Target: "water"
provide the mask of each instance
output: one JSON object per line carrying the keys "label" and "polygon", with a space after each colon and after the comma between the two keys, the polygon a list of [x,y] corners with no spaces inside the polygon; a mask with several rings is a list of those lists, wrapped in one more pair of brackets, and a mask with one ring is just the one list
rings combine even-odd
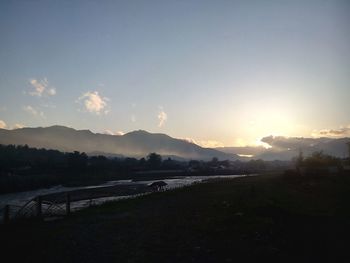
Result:
{"label": "water", "polygon": [[[136,185],[139,184],[147,185],[160,180],[155,180],[141,181],[134,182],[131,180],[116,180],[114,181],[109,181],[99,185],[86,186],[78,187],[65,187],[60,185],[49,188],[33,190],[33,191],[20,192],[0,195],[0,219],[3,215],[2,211],[6,204],[7,205],[18,207],[22,206],[35,197],[41,195],[45,195],[55,193],[71,191],[82,189],[88,189],[102,187],[113,186],[127,184],[127,185],[134,184]],[[213,176],[202,176],[180,177],[164,179],[161,180],[167,183],[166,189],[173,189],[190,185],[202,182],[209,179],[220,178],[234,178],[248,176],[246,175],[215,175]],[[146,194],[141,194],[126,196],[114,196],[98,198],[87,200],[72,202],[71,206],[72,212],[92,205],[99,205],[106,202],[124,199],[128,198],[132,198]]]}

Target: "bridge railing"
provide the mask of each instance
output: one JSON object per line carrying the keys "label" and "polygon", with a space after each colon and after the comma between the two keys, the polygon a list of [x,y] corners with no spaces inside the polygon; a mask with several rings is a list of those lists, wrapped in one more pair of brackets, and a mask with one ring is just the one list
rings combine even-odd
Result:
{"label": "bridge railing", "polygon": [[3,223],[9,223],[10,221],[14,221],[22,219],[35,218],[45,218],[61,216],[70,215],[70,210],[71,202],[69,193],[68,195],[67,193],[65,202],[62,203],[62,200],[53,200],[49,201],[47,200],[43,200],[42,196],[38,196],[30,200],[23,205],[19,206],[20,205],[7,205],[2,209],[3,219]]}

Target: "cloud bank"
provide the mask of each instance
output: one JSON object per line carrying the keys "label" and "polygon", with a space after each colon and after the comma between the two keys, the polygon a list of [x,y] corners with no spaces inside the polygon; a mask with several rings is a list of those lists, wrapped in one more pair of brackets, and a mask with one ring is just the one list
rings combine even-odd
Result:
{"label": "cloud bank", "polygon": [[17,123],[17,125],[16,123],[13,127],[13,129],[20,129],[26,127],[22,124]]}
{"label": "cloud bank", "polygon": [[6,124],[5,121],[1,120],[0,121],[0,129],[17,129],[22,128],[25,126],[21,124],[16,124],[12,126],[12,127]]}
{"label": "cloud bank", "polygon": [[224,144],[221,142],[214,140],[203,140],[197,141],[192,138],[184,138],[183,140],[187,141],[187,142],[195,144],[200,146],[204,148],[211,148],[224,147]]}
{"label": "cloud bank", "polygon": [[1,129],[5,129],[7,126],[7,124],[2,120],[0,120],[0,127]]}
{"label": "cloud bank", "polygon": [[121,136],[125,134],[124,132],[120,131],[113,132],[113,131],[107,129],[107,130],[104,131],[104,134],[111,135]]}
{"label": "cloud bank", "polygon": [[341,127],[338,129],[329,129],[315,130],[312,132],[312,136],[315,137],[345,137],[350,136],[350,125],[345,126],[347,127]]}

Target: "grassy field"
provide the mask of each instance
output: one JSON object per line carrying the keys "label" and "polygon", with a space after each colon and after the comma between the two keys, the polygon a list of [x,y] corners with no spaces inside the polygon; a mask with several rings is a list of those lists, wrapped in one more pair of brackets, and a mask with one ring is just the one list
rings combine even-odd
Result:
{"label": "grassy field", "polygon": [[264,260],[279,262],[350,262],[349,242],[350,234],[350,178],[342,177],[299,178],[276,175],[264,175],[257,177],[248,177],[229,180],[218,180],[172,191],[156,193],[136,199],[121,201],[83,210],[66,219],[52,222],[30,222],[23,224],[10,224],[0,228],[2,257],[10,256],[12,262],[19,259],[23,262],[248,262],[255,262]]}

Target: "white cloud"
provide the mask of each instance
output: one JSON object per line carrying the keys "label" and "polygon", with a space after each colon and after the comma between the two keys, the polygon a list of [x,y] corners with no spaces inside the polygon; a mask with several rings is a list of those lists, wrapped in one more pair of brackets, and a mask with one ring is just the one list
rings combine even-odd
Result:
{"label": "white cloud", "polygon": [[114,134],[110,129],[109,131],[108,129],[103,132],[103,133],[107,135],[114,135]]}
{"label": "white cloud", "polygon": [[7,124],[2,120],[0,120],[0,127],[1,129],[5,129],[7,126]]}
{"label": "white cloud", "polygon": [[18,123],[14,125],[13,128],[14,129],[20,129],[26,127],[22,124],[18,124]]}
{"label": "white cloud", "polygon": [[34,96],[41,97],[46,95],[47,96],[52,96],[56,95],[56,90],[55,88],[50,86],[48,81],[47,78],[45,78],[41,80],[34,79],[30,79],[29,82],[34,89],[35,90],[28,93],[32,96]]}
{"label": "white cloud", "polygon": [[14,125],[10,128],[10,126],[9,126],[2,120],[0,120],[0,128],[2,129],[15,129],[22,128],[25,126],[21,124],[16,124]]}
{"label": "white cloud", "polygon": [[340,128],[336,129],[330,129],[314,130],[311,135],[314,137],[345,137],[350,136],[350,125],[348,125],[345,127],[341,126]]}
{"label": "white cloud", "polygon": [[45,118],[45,116],[43,112],[39,110],[38,110],[33,107],[29,105],[24,107],[23,106],[23,110],[32,115],[35,116],[43,118]]}
{"label": "white cloud", "polygon": [[121,136],[125,134],[123,131],[118,131],[114,133],[116,134],[114,135],[117,135]]}
{"label": "white cloud", "polygon": [[104,134],[111,135],[120,136],[126,134],[124,132],[120,131],[113,132],[113,131],[107,129],[107,130],[104,131]]}
{"label": "white cloud", "polygon": [[182,138],[182,140],[187,141],[187,142],[195,144],[205,148],[209,148],[224,147],[224,144],[221,142],[214,140],[202,140],[198,141],[192,138]]}
{"label": "white cloud", "polygon": [[158,127],[162,127],[167,120],[167,115],[164,111],[162,107],[159,107],[159,111],[160,110],[157,117],[158,117],[158,122],[159,120]]}
{"label": "white cloud", "polygon": [[56,95],[56,89],[55,88],[51,88],[47,90],[47,94],[52,96],[55,95]]}
{"label": "white cloud", "polygon": [[78,98],[77,102],[79,102],[83,101],[84,106],[87,111],[94,114],[99,115],[102,113],[104,114],[108,114],[109,113],[109,109],[107,109],[107,101],[109,101],[110,100],[106,97],[101,97],[97,91],[90,92],[90,91],[85,93],[80,97]]}
{"label": "white cloud", "polygon": [[197,143],[194,139],[190,138],[185,138],[181,139],[183,140],[190,143],[194,144],[198,144]]}
{"label": "white cloud", "polygon": [[214,140],[203,140],[196,143],[202,147],[207,148],[225,147],[223,146],[225,145],[221,142]]}

